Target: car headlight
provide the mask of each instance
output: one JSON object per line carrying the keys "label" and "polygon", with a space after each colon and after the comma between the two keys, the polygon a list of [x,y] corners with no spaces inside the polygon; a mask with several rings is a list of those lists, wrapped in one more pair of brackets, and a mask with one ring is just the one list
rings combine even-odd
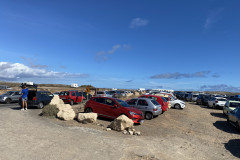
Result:
{"label": "car headlight", "polygon": [[134,115],[139,115],[137,113],[130,111],[129,110],[129,114],[133,116]]}

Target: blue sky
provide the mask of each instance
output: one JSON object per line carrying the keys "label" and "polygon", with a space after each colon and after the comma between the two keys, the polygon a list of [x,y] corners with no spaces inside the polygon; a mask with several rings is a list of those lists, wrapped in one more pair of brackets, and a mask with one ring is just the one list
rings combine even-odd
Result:
{"label": "blue sky", "polygon": [[96,87],[119,88],[162,88],[178,90],[219,90],[240,91],[240,76],[238,67],[240,55],[240,23],[239,19],[240,15],[239,5],[240,1],[236,0],[151,0],[123,0],[119,1],[103,0],[90,0],[86,1],[74,0],[43,0],[39,1],[33,0],[0,0],[0,81],[33,81],[37,83],[58,83],[65,84],[78,83],[79,85],[90,84]]}

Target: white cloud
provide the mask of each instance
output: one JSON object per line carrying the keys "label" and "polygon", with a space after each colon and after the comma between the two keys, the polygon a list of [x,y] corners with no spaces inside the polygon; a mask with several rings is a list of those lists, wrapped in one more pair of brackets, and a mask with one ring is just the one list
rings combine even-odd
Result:
{"label": "white cloud", "polygon": [[204,26],[204,29],[208,29],[212,27],[220,18],[220,14],[222,13],[224,9],[222,8],[217,8],[219,9],[214,9],[216,10],[211,11],[206,19]]}
{"label": "white cloud", "polygon": [[114,45],[109,51],[101,51],[96,54],[95,59],[95,60],[100,62],[102,61],[106,61],[108,60],[110,55],[115,53],[117,51],[121,49],[130,49],[131,47],[130,45],[124,44],[123,45],[117,44],[118,45]]}
{"label": "white cloud", "polygon": [[139,18],[136,18],[132,20],[130,26],[130,28],[134,29],[132,28],[134,28],[146,26],[149,22],[148,20]]}
{"label": "white cloud", "polygon": [[22,79],[27,78],[64,78],[66,77],[71,78],[73,77],[84,78],[89,76],[86,74],[77,74],[61,72],[56,72],[47,70],[43,68],[40,68],[30,67],[20,63],[1,62],[0,63],[0,79],[5,80],[14,80],[22,78]]}

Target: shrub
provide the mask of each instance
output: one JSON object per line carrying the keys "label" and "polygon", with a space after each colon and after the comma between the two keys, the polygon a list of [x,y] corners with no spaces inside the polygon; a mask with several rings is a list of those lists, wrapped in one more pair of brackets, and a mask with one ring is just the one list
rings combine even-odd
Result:
{"label": "shrub", "polygon": [[57,105],[46,105],[43,109],[41,115],[47,117],[56,117],[58,112],[59,112],[59,109],[55,106]]}

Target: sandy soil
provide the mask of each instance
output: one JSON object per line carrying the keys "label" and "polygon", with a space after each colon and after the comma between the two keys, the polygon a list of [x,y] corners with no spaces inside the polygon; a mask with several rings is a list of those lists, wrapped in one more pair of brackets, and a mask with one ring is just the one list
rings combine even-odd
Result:
{"label": "sandy soil", "polygon": [[[133,159],[139,160],[172,159],[227,159],[240,159],[240,154],[239,150],[240,146],[240,132],[226,122],[226,117],[222,115],[222,110],[211,109],[191,103],[186,103],[186,108],[182,110],[171,109],[163,114],[151,120],[147,120],[141,125],[136,125],[135,129],[141,132],[142,136],[136,136],[124,135],[120,132],[103,130],[111,123],[111,120],[105,119],[98,119],[98,123],[103,125],[104,127],[92,124],[82,124],[76,121],[63,121],[56,119],[52,119],[39,116],[42,110],[36,109],[31,109],[21,112],[16,105],[8,106],[0,104],[0,151],[1,149],[0,159],[120,159],[124,160]],[[84,107],[81,105],[73,105],[74,111],[81,112]]]}
{"label": "sandy soil", "polygon": [[[149,139],[161,139],[161,143],[167,146],[165,151],[163,152],[167,152],[167,149],[171,150],[176,150],[178,153],[183,151],[188,154],[187,158],[192,158],[196,156],[200,159],[224,159],[229,158],[229,153],[238,158],[240,158],[240,133],[234,127],[227,123],[226,118],[227,117],[222,114],[222,110],[216,109],[212,109],[205,106],[196,105],[195,103],[191,102],[186,102],[186,108],[182,110],[175,109],[171,109],[163,114],[151,120],[147,120],[141,125],[135,125],[135,129],[141,132],[142,137]],[[91,128],[99,130],[103,130],[110,124],[112,120],[103,118],[99,118],[98,122],[101,126],[90,124],[82,124],[75,121],[68,121],[66,122],[54,119],[54,121],[60,125],[69,126],[75,126]],[[76,112],[83,112],[83,105],[74,105],[73,107]],[[115,136],[119,136],[122,134],[121,132],[109,131]],[[198,154],[202,156],[198,157]]]}

